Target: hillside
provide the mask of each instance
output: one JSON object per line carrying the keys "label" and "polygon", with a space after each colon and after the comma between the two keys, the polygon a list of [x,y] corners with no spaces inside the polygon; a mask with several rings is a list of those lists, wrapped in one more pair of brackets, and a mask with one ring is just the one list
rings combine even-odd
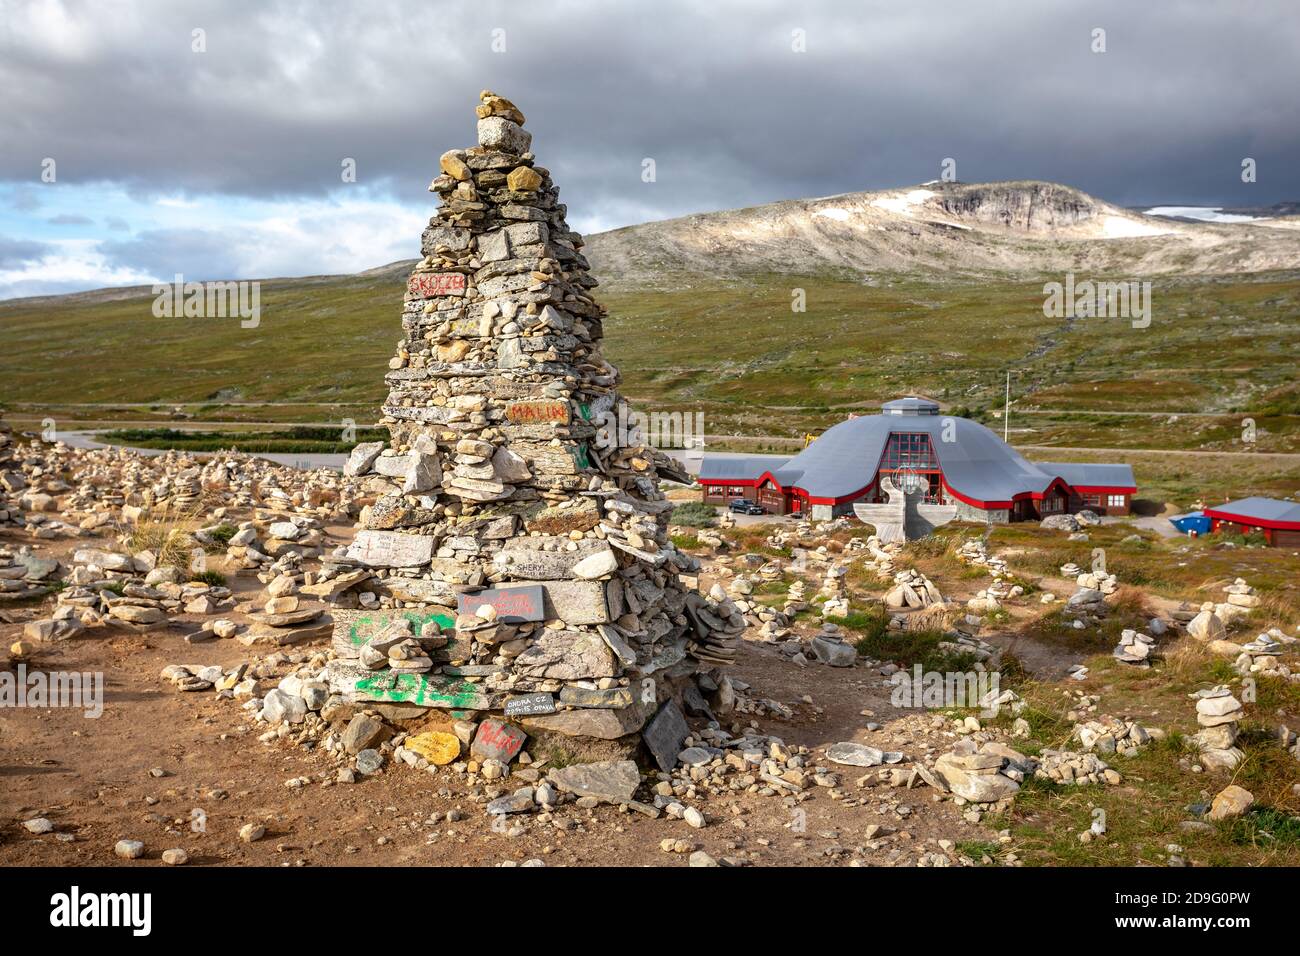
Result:
{"label": "hillside", "polygon": [[[1220,225],[1162,220],[1111,206],[1070,188],[1037,182],[987,185],[931,184],[909,189],[788,202],[648,224],[590,236],[586,248],[608,309],[607,353],[623,370],[626,394],[659,410],[703,410],[709,435],[795,439],[887,397],[918,391],[992,421],[1010,369],[1016,402],[1012,440],[1026,445],[1239,450],[1243,417],[1256,418],[1259,451],[1300,451],[1300,397],[1295,379],[1300,298],[1300,235],[1291,216],[1262,223]],[[263,280],[261,326],[244,330],[235,319],[154,319],[147,286],[0,303],[0,402],[22,423],[168,423],[175,410],[202,422],[332,423],[348,417],[364,426],[377,414],[383,370],[398,332],[405,261],[354,275]],[[1136,330],[1126,319],[1057,319],[1043,316],[1043,280],[1062,278],[1065,271],[1105,281],[1152,278],[1151,327]],[[806,312],[791,312],[793,288],[806,294]]]}
{"label": "hillside", "polygon": [[1041,276],[1072,269],[1115,280],[1133,276],[1229,274],[1300,268],[1300,238],[1286,218],[1230,225],[1173,221],[1140,215],[1065,186],[1040,181],[981,184],[928,183],[912,188],[792,201],[637,225],[589,237],[587,251],[598,276],[654,285],[663,273],[683,272],[707,275],[840,272],[929,274],[934,277]]}

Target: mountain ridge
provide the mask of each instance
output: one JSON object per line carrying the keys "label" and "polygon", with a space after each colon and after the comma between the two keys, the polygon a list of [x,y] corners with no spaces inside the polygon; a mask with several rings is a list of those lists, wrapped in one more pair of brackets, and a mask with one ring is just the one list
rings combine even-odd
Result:
{"label": "mountain ridge", "polygon": [[[1050,275],[1072,269],[1140,275],[1227,275],[1300,269],[1300,215],[1286,215],[1296,203],[1276,203],[1277,216],[1246,223],[1216,223],[1148,215],[1103,201],[1073,187],[1034,179],[986,183],[930,182],[884,190],[851,192],[806,199],[793,199],[641,223],[585,236],[584,252],[602,282],[656,287],[680,273],[713,276],[740,276],[756,273],[815,274],[825,272],[868,277],[876,273],[942,272],[959,280]],[[152,286],[138,285],[3,300],[28,306],[60,302],[112,301],[145,294]],[[345,276],[382,280],[407,274],[418,260],[413,257],[342,275],[259,277],[260,282],[324,282]]]}

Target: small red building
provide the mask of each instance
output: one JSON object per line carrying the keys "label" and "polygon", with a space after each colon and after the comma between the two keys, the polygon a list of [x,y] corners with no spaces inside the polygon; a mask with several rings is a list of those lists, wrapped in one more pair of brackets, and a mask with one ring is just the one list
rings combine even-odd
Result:
{"label": "small red building", "polygon": [[1211,531],[1247,535],[1258,532],[1262,533],[1269,545],[1280,547],[1300,547],[1300,502],[1259,497],[1249,497],[1214,507],[1203,508],[1203,514],[1211,520]]}

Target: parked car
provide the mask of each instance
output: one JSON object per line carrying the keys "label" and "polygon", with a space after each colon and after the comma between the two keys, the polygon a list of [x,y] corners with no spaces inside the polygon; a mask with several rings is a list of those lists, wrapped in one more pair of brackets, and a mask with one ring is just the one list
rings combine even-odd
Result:
{"label": "parked car", "polygon": [[729,504],[729,509],[731,512],[749,515],[762,515],[766,513],[763,508],[754,502],[743,499],[733,499]]}

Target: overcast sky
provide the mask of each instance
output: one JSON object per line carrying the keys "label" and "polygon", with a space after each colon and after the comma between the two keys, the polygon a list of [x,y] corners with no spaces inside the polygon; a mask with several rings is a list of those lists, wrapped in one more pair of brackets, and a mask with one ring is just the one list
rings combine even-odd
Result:
{"label": "overcast sky", "polygon": [[[419,233],[434,205],[427,188],[443,150],[473,145],[476,94],[486,87],[514,100],[527,116],[539,163],[552,169],[575,228],[587,232],[695,212],[918,183],[938,177],[943,158],[954,158],[962,181],[1031,178],[1063,182],[1122,205],[1263,205],[1300,198],[1300,9],[1296,1],[1058,0],[917,2],[746,0],[328,2],[0,0],[0,298],[149,282],[182,272],[188,280],[352,272],[418,254]],[[1257,183],[1240,182],[1244,157],[1257,161]],[[642,182],[642,160],[655,159],[657,182]],[[341,163],[356,161],[357,182],[344,184]],[[1105,30],[1105,53],[1092,52],[1097,28]]]}

